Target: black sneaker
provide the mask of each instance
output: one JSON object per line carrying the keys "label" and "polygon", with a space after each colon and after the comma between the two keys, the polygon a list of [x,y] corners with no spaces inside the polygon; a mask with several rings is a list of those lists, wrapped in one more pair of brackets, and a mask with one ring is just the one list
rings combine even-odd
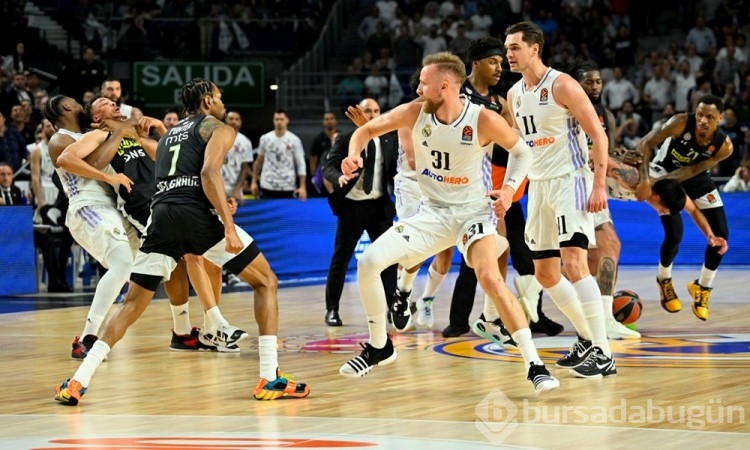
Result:
{"label": "black sneaker", "polygon": [[84,359],[95,343],[98,339],[98,337],[90,334],[83,337],[82,339],[76,336],[72,344],[71,357],[74,359]]}
{"label": "black sneaker", "polygon": [[600,378],[604,376],[612,376],[617,374],[615,362],[613,357],[607,357],[599,347],[593,347],[585,361],[579,366],[574,368],[569,371],[570,375],[581,378]]}
{"label": "black sneaker", "polygon": [[374,366],[379,365],[383,366],[391,364],[396,360],[397,354],[389,336],[385,346],[381,349],[374,348],[370,343],[360,344],[363,349],[360,355],[346,362],[339,370],[340,375],[350,378],[356,378],[364,376],[371,371]]}
{"label": "black sneaker", "polygon": [[211,346],[203,344],[199,339],[200,329],[196,327],[192,327],[191,332],[186,335],[178,335],[172,330],[172,339],[169,348],[173,351],[217,351],[216,346]]}
{"label": "black sneaker", "polygon": [[491,322],[485,320],[483,313],[479,318],[472,326],[472,331],[479,336],[492,342],[500,346],[505,349],[517,348],[517,343],[512,339],[511,335],[499,318]]}
{"label": "black sneaker", "polygon": [[578,340],[573,345],[567,355],[561,358],[556,361],[556,367],[572,369],[584,363],[593,348],[592,342],[584,339],[578,336]]}
{"label": "black sneaker", "polygon": [[563,325],[555,322],[542,313],[539,313],[539,320],[536,322],[530,322],[530,329],[532,333],[539,333],[544,334],[548,336],[555,336],[561,333],[564,329]]}
{"label": "black sneaker", "polygon": [[394,295],[393,304],[390,310],[391,321],[395,329],[400,332],[405,331],[412,326],[412,315],[416,314],[417,310],[416,304],[410,301],[409,298],[412,291],[402,292],[397,288]]}
{"label": "black sneaker", "polygon": [[560,386],[560,382],[550,374],[543,364],[536,365],[532,362],[530,365],[527,379],[533,383],[536,394],[541,395],[557,388]]}
{"label": "black sneaker", "polygon": [[450,338],[459,337],[464,334],[468,333],[470,331],[470,327],[468,325],[462,326],[450,324],[442,332],[442,336],[445,338]]}

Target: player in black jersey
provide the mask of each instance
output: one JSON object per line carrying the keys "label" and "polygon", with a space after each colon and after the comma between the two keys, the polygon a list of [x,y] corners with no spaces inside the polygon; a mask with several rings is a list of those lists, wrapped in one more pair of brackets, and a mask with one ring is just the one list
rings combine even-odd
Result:
{"label": "player in black jersey", "polygon": [[[151,212],[151,199],[156,192],[155,169],[156,141],[150,138],[149,131],[153,130],[160,136],[167,132],[166,126],[159,120],[145,116],[138,121],[132,119],[123,120],[120,110],[115,102],[105,97],[94,98],[86,107],[85,113],[91,120],[92,125],[98,129],[85,134],[81,144],[87,144],[92,151],[86,161],[101,169],[109,163],[116,173],[123,173],[134,183],[130,192],[121,186],[118,192],[120,209],[126,218],[138,231],[140,238],[145,234]],[[221,269],[212,264],[204,266],[201,256],[185,255],[164,285],[165,290],[170,301],[174,325],[169,349],[182,351],[197,350],[215,350],[223,352],[239,352],[238,342],[248,336],[244,330],[231,326],[221,314],[217,305],[221,290]],[[189,294],[188,273],[205,310],[203,330],[191,326],[189,316]],[[206,280],[202,273],[214,268]]]}
{"label": "player in black jersey", "polygon": [[238,275],[254,288],[255,318],[259,326],[259,340],[260,376],[252,395],[259,400],[286,397],[299,398],[309,396],[309,387],[302,383],[296,383],[279,372],[277,348],[278,306],[277,297],[278,279],[249,234],[234,224],[224,190],[221,169],[226,152],[233,146],[235,130],[222,121],[226,114],[220,90],[213,82],[195,77],[182,87],[181,98],[187,116],[160,139],[156,154],[156,171],[157,191],[152,200],[152,215],[145,239],[136,257],[127,296],[122,306],[107,319],[100,337],[74,375],[57,388],[56,400],[69,405],[76,405],[86,390],[96,368],[149,304],[159,283],[169,276],[182,256],[188,253],[201,255]]}
{"label": "player in black jersey", "polygon": [[[646,199],[650,192],[650,176],[667,176],[682,181],[688,195],[707,218],[711,228],[716,236],[728,240],[728,224],[720,195],[708,171],[733,153],[733,145],[728,136],[717,128],[722,118],[723,104],[721,99],[713,95],[704,95],[697,100],[694,114],[681,113],[674,116],[660,127],[651,131],[638,143],[636,150],[644,156],[639,168],[640,182],[635,193],[640,201]],[[663,308],[672,314],[681,310],[681,304],[672,284],[671,268],[679,248],[683,233],[682,217],[678,214],[660,215],[665,235],[661,246],[659,267],[657,278]],[[693,298],[692,310],[696,317],[704,321],[708,319],[708,303],[715,275],[722,258],[719,247],[708,245],[705,252],[704,263],[699,278],[688,284],[688,290]]]}
{"label": "player in black jersey", "polygon": [[[609,208],[594,214],[594,219],[596,246],[588,250],[589,267],[592,273],[596,277],[600,290],[604,309],[606,333],[609,339],[636,339],[641,337],[640,333],[626,327],[617,321],[613,315],[613,294],[615,290],[621,244],[614,227]],[[581,61],[573,64],[568,68],[568,74],[578,81],[590,100],[609,139],[609,152],[611,157],[616,154],[614,134],[616,129],[614,114],[601,103],[601,96],[603,82],[598,65],[592,61]],[[592,141],[587,137],[589,150],[592,146]]]}
{"label": "player in black jersey", "polygon": [[[523,194],[525,183],[517,192],[511,207],[507,212],[503,220],[498,220],[498,232],[508,238],[513,267],[518,273],[514,280],[522,304],[531,321],[532,332],[542,332],[549,335],[559,334],[563,328],[545,316],[541,311],[541,301],[542,289],[534,277],[534,266],[530,251],[524,240],[525,219],[519,202]],[[468,57],[471,63],[471,71],[461,87],[461,94],[465,95],[472,103],[478,104],[501,115],[512,125],[513,121],[509,114],[505,97],[496,86],[501,80],[504,43],[496,38],[484,37],[472,41],[468,49]],[[443,331],[443,337],[456,337],[469,331],[468,321],[474,301],[477,284],[477,279],[474,270],[468,267],[464,257],[455,283],[450,310],[450,323]],[[479,321],[473,323],[476,333],[501,345],[513,346],[491,301],[485,301],[485,308]],[[492,156],[493,185],[502,185],[509,153],[495,144]],[[508,252],[499,259],[501,271],[505,278],[507,272]]]}

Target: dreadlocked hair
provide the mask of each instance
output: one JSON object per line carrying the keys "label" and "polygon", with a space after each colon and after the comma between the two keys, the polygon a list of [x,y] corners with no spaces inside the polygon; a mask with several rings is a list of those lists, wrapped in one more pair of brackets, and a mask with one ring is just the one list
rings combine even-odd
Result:
{"label": "dreadlocked hair", "polygon": [[199,111],[200,103],[205,95],[211,95],[213,90],[214,84],[209,80],[202,78],[194,78],[186,82],[181,91],[181,99],[184,109],[184,114],[197,114]]}
{"label": "dreadlocked hair", "polygon": [[62,101],[68,97],[61,95],[56,95],[49,100],[44,107],[43,112],[44,117],[52,123],[56,128],[58,125],[58,121],[62,114]]}

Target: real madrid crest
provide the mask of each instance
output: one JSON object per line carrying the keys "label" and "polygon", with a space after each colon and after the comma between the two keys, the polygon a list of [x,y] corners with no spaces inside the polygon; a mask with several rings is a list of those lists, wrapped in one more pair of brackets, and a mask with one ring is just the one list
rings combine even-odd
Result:
{"label": "real madrid crest", "polygon": [[516,108],[520,108],[521,104],[521,96],[519,96],[521,95],[517,96],[516,103]]}
{"label": "real madrid crest", "polygon": [[431,125],[429,124],[425,124],[421,132],[424,137],[430,137],[431,135]]}

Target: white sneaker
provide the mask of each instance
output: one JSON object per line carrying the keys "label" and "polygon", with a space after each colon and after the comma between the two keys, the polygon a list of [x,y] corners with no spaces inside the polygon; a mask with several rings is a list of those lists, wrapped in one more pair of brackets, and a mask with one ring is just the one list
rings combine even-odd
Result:
{"label": "white sneaker", "polygon": [[239,347],[238,343],[248,337],[248,333],[236,327],[232,326],[228,323],[223,323],[215,331],[201,332],[199,335],[199,340],[205,345],[211,345],[216,347],[219,352],[228,352],[232,353],[239,352]]}
{"label": "white sneaker", "polygon": [[638,331],[632,330],[628,328],[624,325],[619,322],[613,317],[610,316],[605,319],[606,333],[608,339],[640,339],[641,335]]}
{"label": "white sneaker", "polygon": [[543,288],[541,286],[533,275],[524,275],[514,277],[514,284],[518,293],[518,298],[522,307],[530,322],[539,322],[538,307],[539,295]]}
{"label": "white sneaker", "polygon": [[425,297],[427,298],[422,298],[417,301],[417,307],[418,311],[417,324],[420,328],[431,329],[434,324],[433,307],[433,303],[434,297]]}

